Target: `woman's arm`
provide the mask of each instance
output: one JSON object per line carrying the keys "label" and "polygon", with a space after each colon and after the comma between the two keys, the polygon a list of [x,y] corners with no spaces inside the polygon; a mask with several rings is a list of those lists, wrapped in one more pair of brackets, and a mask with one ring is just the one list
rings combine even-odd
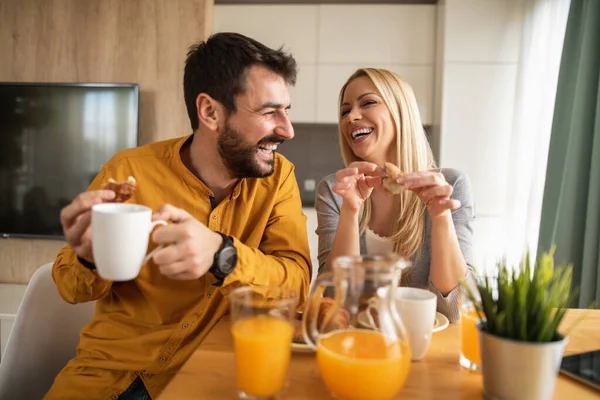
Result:
{"label": "woman's arm", "polygon": [[466,274],[467,266],[459,244],[451,212],[448,210],[441,215],[432,219],[430,282],[445,296],[452,290],[459,285],[460,281]]}
{"label": "woman's arm", "polygon": [[465,174],[455,170],[447,170],[448,179],[452,182],[453,189],[451,199],[460,203],[460,207],[452,211],[447,211],[443,217],[438,219],[432,219],[430,283],[443,294],[447,294],[459,285],[459,281],[468,273],[469,265],[473,265],[473,235],[472,222],[475,218],[475,212],[470,182]]}
{"label": "woman's arm", "polygon": [[[318,272],[321,273],[331,270],[330,260],[333,260],[333,256],[330,257],[333,246],[337,236],[340,220],[342,216],[342,198],[333,192],[332,187],[336,181],[333,175],[321,180],[317,187],[315,201],[315,208],[317,215],[317,227],[316,232],[318,236],[318,262],[319,260]],[[358,223],[356,227],[358,231]]]}
{"label": "woman's arm", "polygon": [[326,266],[327,270],[331,270],[332,264],[335,259],[340,256],[356,256],[360,255],[360,245],[359,241],[360,237],[359,230],[359,212],[354,210],[344,201],[340,211],[339,220],[331,248],[327,257]]}
{"label": "woman's arm", "polygon": [[450,182],[446,181],[446,177],[442,173],[436,172],[421,172],[407,177],[402,181],[408,188],[415,191],[426,204],[431,221],[431,249],[430,282],[441,294],[445,296],[458,286],[467,271],[467,263],[471,262],[472,232],[470,223],[474,218],[474,212],[470,185],[466,176],[458,171],[448,169],[446,173]]}
{"label": "woman's arm", "polygon": [[366,173],[374,173],[378,167],[374,164],[365,162],[354,162],[348,167],[337,172],[335,176],[328,177],[319,183],[315,201],[315,206],[318,222],[317,233],[319,240],[319,273],[330,270],[334,259],[340,256],[360,255],[359,212],[361,206],[365,199],[369,197],[374,187],[382,180],[378,177],[365,176]]}

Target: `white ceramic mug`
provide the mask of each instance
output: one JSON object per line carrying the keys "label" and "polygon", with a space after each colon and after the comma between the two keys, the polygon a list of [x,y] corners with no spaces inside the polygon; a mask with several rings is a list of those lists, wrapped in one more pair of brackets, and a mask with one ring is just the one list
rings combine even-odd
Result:
{"label": "white ceramic mug", "polygon": [[152,210],[148,207],[135,204],[113,203],[103,203],[92,206],[92,246],[94,261],[99,275],[104,279],[116,281],[124,281],[131,280],[137,277],[141,268],[161,246],[159,246],[146,255],[150,234],[156,225],[167,225],[166,221],[159,220],[152,222]]}
{"label": "white ceramic mug", "polygon": [[[417,288],[405,287],[398,287],[395,294],[396,300],[396,307],[407,332],[413,361],[421,360],[425,355],[430,344],[435,320],[437,304],[437,298],[434,294],[427,290]],[[377,309],[380,301],[379,297],[374,297],[369,300],[369,305],[367,311],[367,315],[372,326],[376,326],[375,322],[370,311],[371,308]]]}

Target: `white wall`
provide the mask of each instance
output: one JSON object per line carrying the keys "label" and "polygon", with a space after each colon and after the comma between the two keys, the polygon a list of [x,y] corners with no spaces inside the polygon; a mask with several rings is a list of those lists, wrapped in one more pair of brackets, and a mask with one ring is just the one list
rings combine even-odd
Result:
{"label": "white wall", "polygon": [[460,169],[468,175],[472,183],[476,207],[475,240],[478,264],[484,264],[497,257],[503,246],[499,246],[499,241],[504,240],[501,221],[505,212],[507,162],[509,162],[509,143],[511,131],[523,16],[523,4],[521,0],[444,0],[439,7],[438,27],[441,31],[438,52],[437,67],[442,79],[439,83],[441,90],[437,93],[439,105],[437,120],[441,134],[440,165]]}
{"label": "white wall", "polygon": [[252,37],[271,47],[282,46],[293,53],[299,65],[298,83],[292,91],[292,108],[290,115],[293,122],[326,122],[337,123],[337,105],[339,90],[347,78],[359,67],[373,66],[386,68],[399,73],[407,79],[415,91],[424,123],[432,123],[433,101],[433,83],[435,56],[436,5],[215,5],[214,31],[235,31]]}

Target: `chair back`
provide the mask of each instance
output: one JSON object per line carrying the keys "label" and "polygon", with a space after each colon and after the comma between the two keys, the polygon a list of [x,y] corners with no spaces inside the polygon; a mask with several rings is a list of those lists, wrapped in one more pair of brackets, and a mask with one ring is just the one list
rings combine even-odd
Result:
{"label": "chair back", "polygon": [[0,366],[0,399],[42,399],[52,385],[56,376],[75,354],[79,341],[80,329],[92,320],[95,310],[95,302],[91,302],[73,305],[65,302],[60,296],[52,278],[52,262],[40,267],[33,275],[26,289],[12,328]]}

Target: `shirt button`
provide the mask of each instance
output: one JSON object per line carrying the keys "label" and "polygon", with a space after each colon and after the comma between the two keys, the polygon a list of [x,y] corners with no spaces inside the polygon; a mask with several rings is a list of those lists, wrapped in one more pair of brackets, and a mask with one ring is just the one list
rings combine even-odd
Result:
{"label": "shirt button", "polygon": [[183,323],[182,328],[184,328],[184,329],[188,327],[188,324],[184,324]]}
{"label": "shirt button", "polygon": [[213,214],[213,219],[217,219],[217,215],[215,214]]}
{"label": "shirt button", "polygon": [[116,400],[120,397],[118,395],[114,395],[113,394],[112,399]]}
{"label": "shirt button", "polygon": [[167,357],[163,356],[159,358],[161,359],[160,360],[163,362],[165,362],[167,359]]}
{"label": "shirt button", "polygon": [[212,295],[213,294],[209,293],[206,295],[210,298]]}

